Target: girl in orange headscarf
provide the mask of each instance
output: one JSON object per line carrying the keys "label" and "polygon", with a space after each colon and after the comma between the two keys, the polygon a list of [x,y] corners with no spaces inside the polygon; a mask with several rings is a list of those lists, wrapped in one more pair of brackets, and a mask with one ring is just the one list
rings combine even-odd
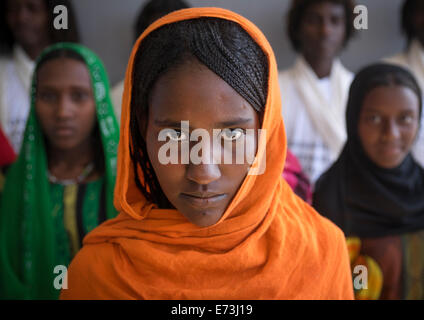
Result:
{"label": "girl in orange headscarf", "polygon": [[[156,21],[140,36],[133,49],[127,70],[123,100],[115,204],[121,214],[91,232],[84,240],[84,246],[72,262],[68,271],[68,289],[62,290],[61,298],[66,299],[353,299],[353,292],[349,261],[343,233],[293,193],[281,175],[286,157],[286,141],[281,109],[275,58],[269,43],[259,29],[243,17],[226,10],[214,8],[198,8],[176,11]],[[210,153],[201,148],[201,162],[193,161],[195,133],[215,135],[223,144],[214,145]],[[243,138],[247,149],[255,150],[254,162],[233,160],[236,155],[229,146],[236,145]],[[165,163],[163,159],[171,154],[177,148],[178,162]],[[184,154],[190,150],[190,161],[184,161]],[[220,163],[229,156],[231,163]],[[165,145],[170,152],[162,152]],[[188,121],[184,130],[182,121]]]}

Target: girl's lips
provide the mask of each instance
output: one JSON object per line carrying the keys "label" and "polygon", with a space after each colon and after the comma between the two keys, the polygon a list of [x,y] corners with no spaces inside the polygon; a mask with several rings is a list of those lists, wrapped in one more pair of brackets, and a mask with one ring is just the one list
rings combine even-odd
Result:
{"label": "girl's lips", "polygon": [[74,134],[75,130],[73,128],[69,127],[59,127],[54,130],[56,135],[59,136],[70,136]]}
{"label": "girl's lips", "polygon": [[205,194],[203,195],[199,194],[195,194],[197,195],[191,194],[181,193],[180,196],[182,199],[186,201],[191,205],[195,207],[202,208],[213,206],[222,201],[227,197],[227,194]]}
{"label": "girl's lips", "polygon": [[400,146],[396,145],[382,145],[379,147],[379,151],[384,154],[392,155],[396,155],[397,154],[402,153],[402,149]]}

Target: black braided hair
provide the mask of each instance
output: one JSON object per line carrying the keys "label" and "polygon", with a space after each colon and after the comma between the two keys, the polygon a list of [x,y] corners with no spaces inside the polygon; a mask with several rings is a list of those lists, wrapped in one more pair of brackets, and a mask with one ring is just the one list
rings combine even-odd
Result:
{"label": "black braided hair", "polygon": [[[237,23],[217,18],[197,18],[199,19],[186,20],[163,26],[150,34],[142,41],[135,56],[132,78],[133,87],[131,99],[130,127],[132,140],[130,144],[130,153],[133,163],[136,184],[147,200],[156,204],[161,208],[172,208],[172,205],[166,197],[161,188],[147,154],[146,143],[142,135],[143,125],[147,124],[149,94],[155,83],[161,76],[172,69],[194,60],[199,61],[219,76],[247,101],[259,114],[259,118],[262,119],[268,90],[268,66],[267,57],[259,46]],[[145,178],[140,180],[137,170],[139,166]]]}

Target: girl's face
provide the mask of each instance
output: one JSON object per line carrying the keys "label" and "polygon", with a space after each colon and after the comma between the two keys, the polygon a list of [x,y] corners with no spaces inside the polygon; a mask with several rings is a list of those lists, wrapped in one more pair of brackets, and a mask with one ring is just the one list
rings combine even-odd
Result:
{"label": "girl's face", "polygon": [[48,43],[48,14],[45,0],[7,0],[7,11],[6,18],[8,25],[12,32],[15,39],[21,46],[25,47]]}
{"label": "girl's face", "polygon": [[302,53],[308,57],[325,58],[333,58],[338,55],[343,46],[346,30],[346,19],[344,6],[340,4],[325,1],[314,4],[308,6],[303,16],[299,31],[299,39]]}
{"label": "girl's face", "polygon": [[38,71],[37,77],[36,112],[43,131],[52,147],[61,150],[77,150],[79,146],[83,145],[90,141],[93,129],[96,122],[96,108],[91,83],[90,75],[85,64],[74,59],[66,58],[58,58],[45,62]]}
{"label": "girl's face", "polygon": [[[221,217],[242,183],[250,167],[249,163],[243,159],[242,163],[236,163],[236,142],[245,139],[246,144],[256,153],[259,124],[257,112],[229,85],[209,69],[197,62],[191,62],[170,71],[158,79],[154,86],[149,99],[149,112],[145,136],[148,155],[162,190],[173,206],[195,225],[203,227],[215,224]],[[163,158],[165,143],[169,148],[178,147],[178,164],[164,164]],[[196,149],[203,138],[198,141],[190,141],[190,137],[193,139],[195,129],[201,129],[210,144],[209,149]],[[167,128],[176,130],[164,141],[158,141],[159,133]],[[181,131],[181,121],[188,121],[189,132]],[[183,153],[190,156],[185,164],[181,159]],[[215,136],[217,143],[213,144],[214,128],[219,134]],[[200,155],[204,161],[200,163],[193,159]],[[246,135],[247,129],[256,133],[252,136]],[[189,154],[184,151],[183,143],[188,145]],[[224,155],[233,160],[229,162],[224,160]]]}
{"label": "girl's face", "polygon": [[365,97],[359,117],[358,132],[364,151],[374,163],[383,168],[389,169],[394,168],[400,165],[410,151],[418,131],[419,125],[419,100],[415,93],[409,88],[401,86],[382,86],[371,90]]}

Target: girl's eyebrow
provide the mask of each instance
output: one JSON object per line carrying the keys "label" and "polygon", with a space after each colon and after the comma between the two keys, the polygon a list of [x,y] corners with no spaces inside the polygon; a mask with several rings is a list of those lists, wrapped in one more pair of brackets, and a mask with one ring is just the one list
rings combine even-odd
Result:
{"label": "girl's eyebrow", "polygon": [[[55,90],[62,89],[52,84],[46,84],[40,83],[42,84],[38,84],[38,90],[42,89],[45,90]],[[88,91],[92,89],[93,88],[81,85],[71,85],[70,88],[75,89],[79,89],[88,90]]]}
{"label": "girl's eyebrow", "polygon": [[373,107],[368,107],[370,108],[364,109],[361,111],[364,113],[373,113],[381,111]]}
{"label": "girl's eyebrow", "polygon": [[[368,108],[363,110],[364,115],[365,114],[370,113],[378,113],[382,111],[374,107],[370,107]],[[405,107],[398,111],[400,111],[404,113],[414,113],[414,111],[413,109],[409,107]]]}
{"label": "girl's eyebrow", "polygon": [[154,124],[160,127],[181,127],[181,121],[185,121],[186,120],[174,121],[176,120],[162,119],[164,120],[159,119],[155,119],[154,122]]}
{"label": "girl's eyebrow", "polygon": [[253,118],[236,118],[236,119],[220,122],[215,124],[215,127],[220,128],[226,127],[237,126],[250,123],[253,123]]}
{"label": "girl's eyebrow", "polygon": [[[235,119],[229,120],[213,124],[215,128],[222,128],[241,125],[250,123],[254,123],[252,118],[237,118]],[[177,121],[168,119],[156,119],[155,121],[154,119],[154,124],[161,127],[180,127],[181,125],[181,121],[190,121],[188,120],[190,119]]]}

